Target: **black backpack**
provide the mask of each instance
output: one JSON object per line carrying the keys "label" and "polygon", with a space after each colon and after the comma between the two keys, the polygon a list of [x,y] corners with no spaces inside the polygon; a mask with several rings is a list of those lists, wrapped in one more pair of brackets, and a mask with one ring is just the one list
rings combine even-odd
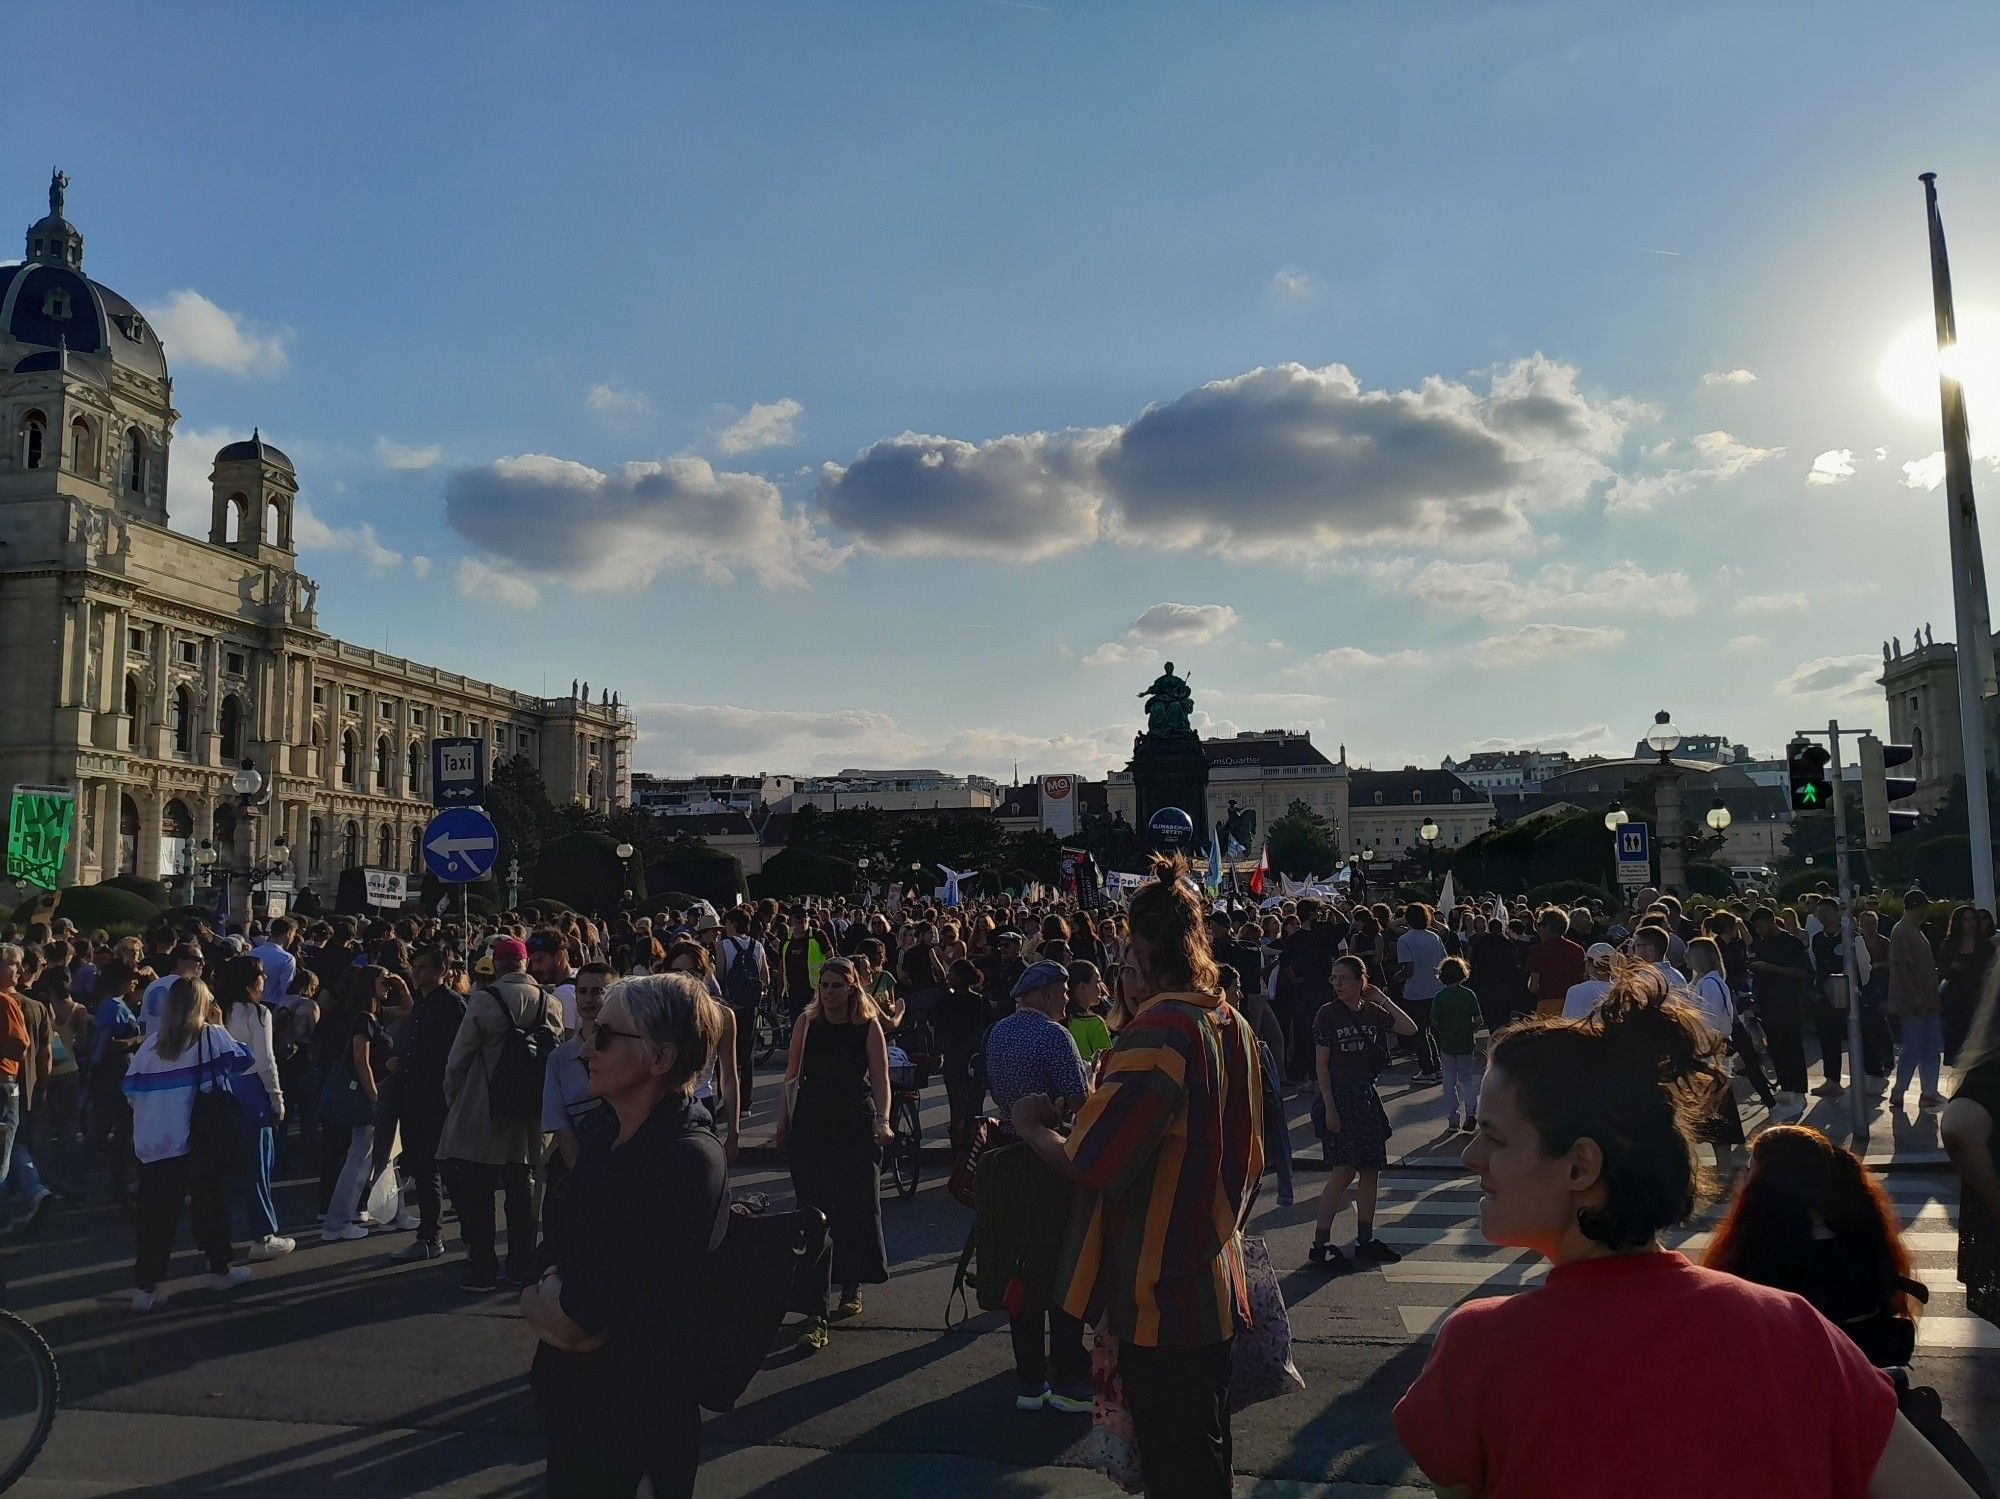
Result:
{"label": "black backpack", "polygon": [[531,1029],[514,1023],[511,1011],[496,989],[489,987],[484,990],[498,1006],[507,1025],[496,1060],[489,1075],[489,1111],[502,1120],[539,1122],[542,1116],[544,1077],[548,1060],[558,1041],[546,1026],[548,999],[546,991],[541,991],[536,1023]]}
{"label": "black backpack", "polygon": [[725,939],[731,943],[733,952],[724,970],[722,986],[726,1001],[732,1009],[753,1011],[761,1005],[765,996],[765,986],[759,967],[759,947],[753,939]]}

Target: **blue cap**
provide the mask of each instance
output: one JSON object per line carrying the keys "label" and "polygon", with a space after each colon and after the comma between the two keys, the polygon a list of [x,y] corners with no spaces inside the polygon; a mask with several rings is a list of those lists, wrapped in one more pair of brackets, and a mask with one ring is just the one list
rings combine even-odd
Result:
{"label": "blue cap", "polygon": [[1058,983],[1067,984],[1068,972],[1064,965],[1055,961],[1044,959],[1029,965],[1014,984],[1009,998],[1017,1000],[1029,992]]}

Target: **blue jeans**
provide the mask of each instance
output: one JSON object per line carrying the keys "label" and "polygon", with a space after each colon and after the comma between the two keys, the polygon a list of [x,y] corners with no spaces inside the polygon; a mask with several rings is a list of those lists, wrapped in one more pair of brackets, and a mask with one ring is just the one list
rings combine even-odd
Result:
{"label": "blue jeans", "polygon": [[253,1241],[278,1234],[278,1218],[271,1190],[275,1143],[273,1126],[269,1124],[251,1124],[246,1121],[242,1129],[246,1169],[229,1179],[228,1204],[245,1237]]}
{"label": "blue jeans", "polygon": [[1934,1095],[1938,1093],[1944,1041],[1943,1018],[1940,1014],[1927,1016],[1903,1016],[1902,1021],[1902,1043],[1898,1057],[1893,1096],[1900,1096],[1907,1090],[1913,1074],[1921,1072],[1923,1093]]}
{"label": "blue jeans", "polygon": [[9,1081],[0,1085],[0,1179],[0,1201],[22,1209],[45,1192],[39,1172],[21,1136],[21,1102],[18,1082]]}

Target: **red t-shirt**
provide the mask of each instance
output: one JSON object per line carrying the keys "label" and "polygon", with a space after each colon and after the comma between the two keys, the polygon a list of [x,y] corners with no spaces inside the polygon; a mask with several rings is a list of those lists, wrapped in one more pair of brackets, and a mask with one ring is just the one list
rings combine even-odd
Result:
{"label": "red t-shirt", "polygon": [[1526,970],[1531,978],[1538,975],[1540,979],[1534,997],[1538,1011],[1547,1014],[1560,1014],[1569,989],[1587,978],[1584,948],[1568,937],[1538,940],[1527,953]]}
{"label": "red t-shirt", "polygon": [[1553,1268],[1539,1290],[1469,1302],[1444,1321],[1424,1369],[1394,1410],[1404,1447],[1434,1485],[1464,1485],[1479,1499],[1529,1499],[1599,1495],[1639,1499],[1862,1499],[1898,1413],[1893,1386],[1803,1298],[1691,1264],[1677,1252],[1600,1257]]}

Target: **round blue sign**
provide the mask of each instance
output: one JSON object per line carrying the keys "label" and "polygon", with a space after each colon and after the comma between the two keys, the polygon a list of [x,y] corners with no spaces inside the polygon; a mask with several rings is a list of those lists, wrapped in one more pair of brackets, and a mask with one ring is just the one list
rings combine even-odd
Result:
{"label": "round blue sign", "polygon": [[1158,809],[1148,821],[1148,831],[1166,848],[1179,848],[1187,846],[1193,841],[1194,825],[1191,815],[1181,808],[1168,806]]}

